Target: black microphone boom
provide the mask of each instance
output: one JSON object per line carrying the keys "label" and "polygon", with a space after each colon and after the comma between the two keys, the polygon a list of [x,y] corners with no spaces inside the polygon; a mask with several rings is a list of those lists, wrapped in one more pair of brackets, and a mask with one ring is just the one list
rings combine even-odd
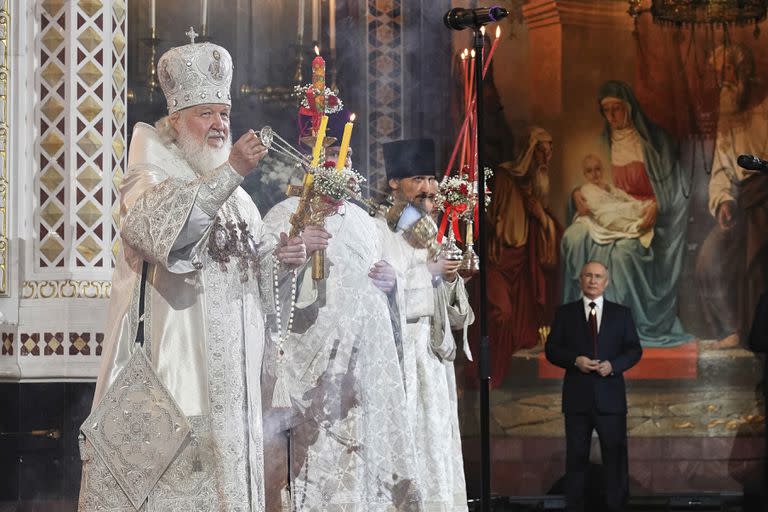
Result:
{"label": "black microphone boom", "polygon": [[759,158],[753,155],[744,154],[737,157],[737,161],[738,165],[743,168],[748,170],[759,171],[764,173],[768,173],[768,161]]}
{"label": "black microphone boom", "polygon": [[456,7],[448,11],[444,17],[444,23],[449,29],[458,30],[463,30],[467,28],[478,28],[489,23],[496,22],[508,16],[508,11],[502,7],[494,6],[489,8],[480,8],[468,9]]}

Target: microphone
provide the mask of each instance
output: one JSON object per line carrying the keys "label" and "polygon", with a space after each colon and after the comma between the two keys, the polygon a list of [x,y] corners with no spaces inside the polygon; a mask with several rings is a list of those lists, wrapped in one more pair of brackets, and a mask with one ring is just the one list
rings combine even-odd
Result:
{"label": "microphone", "polygon": [[456,7],[445,13],[444,22],[449,29],[458,30],[463,30],[467,28],[478,28],[489,23],[496,22],[508,16],[508,11],[501,7],[495,6],[487,8],[480,8],[468,9]]}
{"label": "microphone", "polygon": [[737,157],[737,161],[738,165],[743,168],[749,170],[758,171],[764,173],[768,173],[768,161],[759,158],[753,155],[743,154]]}

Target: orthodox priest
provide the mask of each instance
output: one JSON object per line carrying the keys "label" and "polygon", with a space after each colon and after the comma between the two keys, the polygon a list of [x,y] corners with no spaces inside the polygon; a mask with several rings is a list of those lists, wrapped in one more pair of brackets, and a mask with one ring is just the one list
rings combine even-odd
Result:
{"label": "orthodox priest", "polygon": [[[423,489],[426,510],[467,511],[467,500],[458,416],[458,404],[454,363],[458,351],[451,329],[465,330],[474,319],[464,282],[457,274],[461,262],[440,257],[436,259],[425,249],[411,246],[400,233],[392,239],[401,252],[398,264],[403,274],[404,299],[403,354],[412,360],[404,362],[408,410],[416,440],[419,481]],[[383,144],[383,151],[388,182],[396,201],[405,201],[421,209],[425,215],[430,215],[434,206],[433,199],[437,186],[434,142],[430,139],[408,139]],[[465,339],[465,353],[471,359]]]}
{"label": "orthodox priest", "polygon": [[[193,43],[168,50],[160,59],[157,67],[169,114],[153,126],[139,122],[134,129],[125,177],[119,190],[121,244],[113,280],[105,348],[93,406],[96,411],[137,351],[144,350],[156,375],[188,422],[190,434],[141,503],[141,511],[256,511],[264,509],[260,384],[259,378],[264,344],[264,298],[272,289],[274,258],[284,267],[299,266],[307,259],[300,239],[288,241],[286,236],[262,239],[262,222],[256,206],[239,186],[267,152],[257,136],[250,130],[232,146],[230,132],[232,60],[226,49],[210,43],[197,44]],[[132,435],[118,429],[98,442],[110,450],[96,450],[94,440],[86,437],[81,444],[84,463],[79,511],[131,511],[140,508],[126,498],[126,487],[113,468],[112,459],[126,454],[120,448]],[[137,332],[143,333],[143,344],[135,343]]]}
{"label": "orthodox priest", "polygon": [[[400,334],[402,278],[390,263],[388,236],[367,212],[350,201],[342,201],[333,214],[325,219],[324,227],[308,226],[301,234],[308,251],[325,250],[325,279],[313,280],[309,267],[296,274],[294,308],[288,305],[291,294],[282,294],[279,321],[272,327],[263,374],[266,410],[265,427],[269,449],[267,484],[270,490],[281,482],[285,473],[276,462],[281,453],[289,452],[289,492],[284,491],[279,504],[268,500],[268,510],[341,510],[374,512],[422,510],[421,496],[416,478],[416,450],[407,412]],[[299,206],[299,199],[292,196],[273,207],[264,218],[266,231],[277,233],[289,230],[291,217]],[[278,397],[289,397],[283,404]],[[289,446],[284,445],[287,431]]]}

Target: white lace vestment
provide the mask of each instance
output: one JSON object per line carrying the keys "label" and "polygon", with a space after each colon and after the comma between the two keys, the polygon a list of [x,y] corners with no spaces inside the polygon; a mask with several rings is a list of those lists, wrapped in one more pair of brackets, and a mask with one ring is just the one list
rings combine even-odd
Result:
{"label": "white lace vestment", "polygon": [[[283,344],[285,355],[281,363],[288,376],[289,392],[293,406],[290,411],[291,443],[291,510],[342,512],[421,511],[421,499],[415,479],[416,467],[414,441],[404,405],[406,399],[398,345],[394,333],[388,297],[374,286],[367,274],[375,262],[386,258],[386,249],[382,244],[377,225],[361,208],[345,202],[340,212],[326,220],[326,228],[332,236],[326,254],[326,279],[316,284],[306,272],[301,278],[294,330]],[[297,198],[290,198],[275,206],[264,218],[265,231],[276,233],[289,230],[289,220],[298,205]],[[265,377],[276,372],[276,348],[269,341],[265,357]]]}
{"label": "white lace vestment", "polygon": [[401,252],[400,264],[405,275],[405,302],[404,353],[413,355],[413,364],[405,363],[409,413],[415,434],[418,457],[419,478],[425,497],[424,509],[431,512],[464,511],[468,509],[458,416],[458,404],[454,366],[457,348],[451,329],[459,329],[474,320],[463,281],[459,277],[452,284],[433,278],[427,267],[427,250],[413,248],[399,235],[392,235]]}
{"label": "white lace vestment", "polygon": [[[134,129],[127,171],[120,190],[121,245],[114,274],[103,359],[94,399],[94,408],[138,346],[134,341],[138,322],[138,300],[143,260],[149,262],[145,307],[145,332],[150,358],[156,372],[191,423],[193,436],[166,471],[140,510],[148,512],[235,511],[260,511],[264,509],[260,387],[259,373],[263,354],[264,324],[258,276],[252,272],[243,283],[234,257],[225,270],[212,260],[207,249],[213,216],[217,215],[224,221],[245,221],[258,242],[263,224],[256,206],[239,186],[242,178],[226,164],[206,174],[196,175],[173,144],[164,145],[153,128],[140,122]],[[90,453],[85,454],[79,511],[133,511],[119,489],[110,487],[105,467]],[[271,258],[264,252],[262,269],[271,269]]]}

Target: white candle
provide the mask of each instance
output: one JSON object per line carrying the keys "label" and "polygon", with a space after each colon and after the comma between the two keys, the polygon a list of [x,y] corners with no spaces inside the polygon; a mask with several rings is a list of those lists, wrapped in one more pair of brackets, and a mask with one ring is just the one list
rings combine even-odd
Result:
{"label": "white candle", "polygon": [[151,16],[150,24],[151,32],[152,37],[154,37],[156,32],[156,0],[151,0],[151,6],[150,10]]}
{"label": "white candle", "polygon": [[298,36],[299,40],[303,40],[305,20],[305,0],[298,0],[298,14],[297,18],[298,22]]}
{"label": "white candle", "polygon": [[203,35],[207,35],[208,30],[207,29],[208,6],[207,0],[202,0],[201,11],[201,16]]}
{"label": "white candle", "polygon": [[336,47],[336,29],[335,25],[336,19],[335,12],[336,8],[335,4],[335,0],[329,0],[329,44],[332,56],[333,55]]}
{"label": "white candle", "polygon": [[320,18],[320,0],[312,0],[312,42],[319,42]]}

